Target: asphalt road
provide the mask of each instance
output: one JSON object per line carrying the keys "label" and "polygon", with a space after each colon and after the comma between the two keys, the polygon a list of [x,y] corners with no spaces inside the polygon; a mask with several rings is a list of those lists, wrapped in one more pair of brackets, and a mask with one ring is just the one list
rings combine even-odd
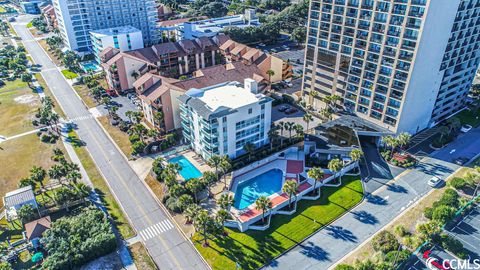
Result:
{"label": "asphalt road", "polygon": [[54,64],[34,39],[26,28],[26,24],[29,20],[25,15],[17,18],[18,23],[13,24],[15,30],[22,39],[26,48],[36,63],[42,65],[42,75],[64,111],[69,118],[83,119],[76,122],[79,128],[77,132],[80,138],[85,142],[86,146],[97,166],[107,181],[110,187],[135,229],[139,234],[147,249],[157,265],[162,269],[209,269],[195,249],[172,224],[167,215],[143,183],[130,167],[128,163],[95,120],[90,117],[81,117],[90,115],[86,108]]}

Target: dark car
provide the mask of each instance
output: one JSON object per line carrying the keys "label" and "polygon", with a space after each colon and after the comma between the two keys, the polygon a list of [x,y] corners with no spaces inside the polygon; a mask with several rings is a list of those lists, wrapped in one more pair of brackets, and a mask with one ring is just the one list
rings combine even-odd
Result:
{"label": "dark car", "polygon": [[282,105],[278,107],[278,111],[283,112],[289,109],[289,106],[283,105]]}
{"label": "dark car", "polygon": [[292,107],[292,108],[287,109],[286,111],[285,109],[285,114],[292,114],[297,112],[298,110],[297,109]]}
{"label": "dark car", "polygon": [[122,104],[112,100],[108,103],[109,106],[122,107],[123,105]]}
{"label": "dark car", "polygon": [[454,159],[453,162],[458,165],[462,166],[469,161],[469,158],[464,157],[461,157]]}

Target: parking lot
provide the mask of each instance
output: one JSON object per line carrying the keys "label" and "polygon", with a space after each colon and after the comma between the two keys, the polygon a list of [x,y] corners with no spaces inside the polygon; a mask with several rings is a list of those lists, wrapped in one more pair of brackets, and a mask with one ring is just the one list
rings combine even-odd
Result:
{"label": "parking lot", "polygon": [[[303,120],[303,116],[305,112],[294,107],[288,104],[281,104],[272,108],[272,120],[276,125],[280,122],[291,122],[302,125],[306,130],[307,124]],[[315,127],[321,123],[321,120],[313,116],[313,120],[309,124],[309,130]],[[287,109],[294,108],[291,112]],[[296,134],[293,131],[292,134]],[[287,110],[282,110],[286,108]]]}
{"label": "parking lot", "polygon": [[480,231],[479,233],[480,225],[480,206],[477,204],[470,212],[451,229],[446,231],[451,235],[460,240],[466,249],[469,250],[469,254],[471,259],[480,259]]}
{"label": "parking lot", "polygon": [[435,261],[441,265],[445,259],[447,262],[456,258],[451,255],[438,246],[433,246],[427,256],[425,253],[421,253],[417,255],[418,256],[413,258],[401,269],[412,270],[419,270],[440,269],[438,268],[428,268],[427,265],[427,261],[426,263],[427,258],[435,258]]}
{"label": "parking lot", "polygon": [[[117,114],[124,120],[128,120],[128,116],[127,118],[125,114],[127,111],[141,111],[141,108],[138,108],[137,105],[132,102],[132,100],[125,96],[118,96],[116,97],[112,97],[111,100],[115,102],[119,105],[118,108]],[[101,105],[97,107],[98,111],[103,115],[107,115],[108,113],[107,107],[105,105]]]}

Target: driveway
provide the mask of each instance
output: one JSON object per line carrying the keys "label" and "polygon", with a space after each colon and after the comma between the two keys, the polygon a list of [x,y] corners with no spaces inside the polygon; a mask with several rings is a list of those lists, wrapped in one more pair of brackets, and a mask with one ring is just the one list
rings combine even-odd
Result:
{"label": "driveway", "polygon": [[466,133],[462,133],[458,136],[456,140],[452,142],[443,148],[437,151],[433,155],[437,158],[445,161],[452,162],[457,158],[461,157],[465,157],[470,159],[476,156],[480,151],[480,128],[475,128]]}
{"label": "driveway", "polygon": [[27,16],[18,16],[19,23],[12,24],[22,39],[26,49],[31,55],[35,62],[42,65],[42,75],[50,89],[55,96],[63,110],[70,119],[82,119],[76,122],[78,126],[77,134],[86,143],[86,147],[98,168],[104,177],[135,231],[140,235],[143,243],[156,264],[163,269],[209,269],[196,250],[175,226],[166,212],[147,188],[145,184],[135,173],[129,165],[128,162],[94,119],[86,108],[54,64],[31,35],[25,26],[31,17]]}

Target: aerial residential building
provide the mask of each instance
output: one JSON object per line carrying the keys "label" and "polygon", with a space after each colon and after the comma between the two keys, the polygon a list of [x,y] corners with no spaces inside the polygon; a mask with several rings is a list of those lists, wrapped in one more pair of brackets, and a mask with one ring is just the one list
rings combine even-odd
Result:
{"label": "aerial residential building", "polygon": [[177,77],[183,74],[190,74],[199,69],[214,65],[221,64],[222,59],[219,50],[219,44],[223,44],[229,37],[222,35],[211,38],[204,37],[194,40],[184,40],[177,42],[162,43],[142,49],[125,52],[112,48],[107,48],[99,55],[103,67],[107,74],[107,80],[111,88],[119,92],[125,91],[134,88],[133,83],[141,76],[148,72],[169,77]]}
{"label": "aerial residential building", "polygon": [[[325,106],[319,99],[324,96],[334,94],[341,96],[344,109],[353,112],[360,117],[396,133],[405,131],[415,133],[436,124],[464,107],[464,102],[479,64],[480,31],[479,0],[400,0],[392,1],[370,0],[311,0],[309,10],[308,27],[303,88],[304,99],[318,110]],[[318,96],[312,94],[315,90]]]}
{"label": "aerial residential building", "polygon": [[41,10],[40,5],[44,2],[40,0],[26,0],[24,1],[19,1],[19,4],[23,11],[28,14],[40,14],[41,12]]}
{"label": "aerial residential building", "polygon": [[[242,62],[237,62],[224,65],[218,65],[199,70],[194,73],[194,78],[183,80],[174,79],[150,73],[146,73],[133,83],[136,92],[141,100],[143,113],[147,124],[164,131],[171,131],[181,128],[181,122],[178,97],[193,88],[202,88],[207,87],[228,81],[242,81],[247,78],[253,78],[257,84],[259,92],[263,92],[268,86],[267,80],[261,75],[261,72],[256,65],[247,65]],[[160,112],[161,119],[157,118]]]}
{"label": "aerial residential building", "polygon": [[228,82],[204,88],[194,88],[179,97],[183,135],[185,139],[198,154],[207,159],[213,155],[227,155],[232,158],[245,153],[244,146],[249,143],[253,144],[257,147],[261,147],[269,142],[268,134],[271,123],[271,111],[272,99],[259,93],[256,80],[246,78],[243,85],[238,82]]}
{"label": "aerial residential building", "polygon": [[90,32],[92,45],[94,54],[96,59],[99,64],[101,60],[99,55],[103,51],[108,47],[119,49],[121,52],[133,50],[140,49],[144,47],[142,32],[138,29],[131,26],[124,26],[120,27],[110,28],[92,31]]}
{"label": "aerial residential building", "polygon": [[170,25],[161,26],[160,31],[168,36],[173,32],[176,40],[191,39],[202,37],[211,37],[218,34],[228,27],[239,27],[241,28],[251,26],[259,26],[260,24],[258,17],[257,17],[254,9],[246,9],[244,14],[228,16],[217,18],[206,19],[192,22],[188,21]]}
{"label": "aerial residential building", "polygon": [[90,39],[90,32],[101,29],[112,28],[122,26],[131,26],[141,30],[145,44],[153,44],[157,43],[159,38],[156,27],[158,16],[156,4],[154,0],[115,0],[105,1],[83,0],[71,0],[67,1],[61,0],[53,0],[53,4],[57,18],[61,37],[69,49],[81,52],[90,52],[92,49],[92,43]]}

